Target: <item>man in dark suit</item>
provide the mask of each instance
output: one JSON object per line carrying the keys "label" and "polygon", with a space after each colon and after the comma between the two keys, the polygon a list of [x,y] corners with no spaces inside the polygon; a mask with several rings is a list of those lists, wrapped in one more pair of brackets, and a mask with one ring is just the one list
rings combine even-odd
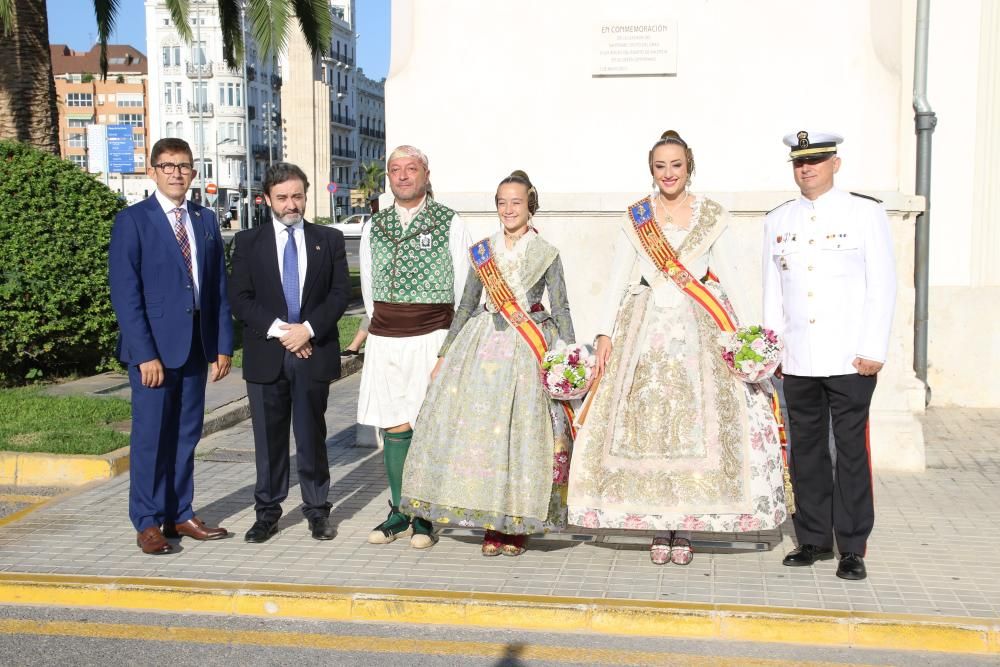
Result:
{"label": "man in dark suit", "polygon": [[303,511],[314,539],[329,540],[336,534],[329,523],[330,504],[327,499],[330,480],[326,443],[325,415],[330,382],[340,376],[340,356],[337,323],[346,308],[351,289],[342,232],[303,221],[309,183],[303,170],[291,163],[275,163],[267,172],[262,189],[273,216],[271,222],[235,235],[229,290],[234,313],[244,324],[244,369],[254,433],[256,466],[255,507],[257,520],[245,535],[246,542],[264,542],[275,534],[289,485],[289,425],[294,431]]}
{"label": "man in dark suit", "polygon": [[210,366],[212,382],[228,375],[233,351],[233,331],[227,292],[223,242],[214,213],[184,198],[195,176],[191,147],[182,139],[170,138],[158,141],[152,148],[148,174],[158,187],[153,196],[118,213],[113,226],[109,251],[109,276],[112,302],[120,329],[118,356],[128,367],[132,407],[129,515],[137,531],[137,544],[146,554],[164,554],[174,549],[165,538],[185,536],[200,540],[218,539],[229,534],[223,527],[209,527],[192,512],[194,454],[203,426],[206,379]]}

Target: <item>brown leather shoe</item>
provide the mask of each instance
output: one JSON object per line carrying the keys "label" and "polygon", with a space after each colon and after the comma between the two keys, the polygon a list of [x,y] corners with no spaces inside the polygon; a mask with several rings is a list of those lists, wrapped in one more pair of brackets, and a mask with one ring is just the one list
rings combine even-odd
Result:
{"label": "brown leather shoe", "polygon": [[229,531],[221,527],[209,527],[199,517],[194,517],[183,523],[179,524],[165,523],[163,531],[164,536],[171,538],[184,536],[199,540],[212,540],[224,538],[229,535]]}
{"label": "brown leather shoe", "polygon": [[152,526],[136,534],[137,536],[137,544],[145,554],[154,555],[167,554],[173,552],[173,546],[165,539],[163,534],[158,526]]}

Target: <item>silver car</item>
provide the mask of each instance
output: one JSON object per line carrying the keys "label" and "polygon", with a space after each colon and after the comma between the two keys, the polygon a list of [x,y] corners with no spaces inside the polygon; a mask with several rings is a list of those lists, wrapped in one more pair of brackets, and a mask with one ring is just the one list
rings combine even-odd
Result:
{"label": "silver car", "polygon": [[370,219],[371,214],[354,214],[349,216],[340,222],[327,224],[327,226],[341,231],[345,238],[360,238],[364,227]]}

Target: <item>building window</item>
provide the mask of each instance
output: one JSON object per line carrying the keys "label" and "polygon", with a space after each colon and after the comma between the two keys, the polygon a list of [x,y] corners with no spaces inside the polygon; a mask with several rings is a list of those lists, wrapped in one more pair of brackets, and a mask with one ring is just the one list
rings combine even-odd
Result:
{"label": "building window", "polygon": [[134,172],[140,172],[145,170],[145,154],[141,152],[134,154]]}
{"label": "building window", "polygon": [[194,64],[199,65],[205,65],[207,62],[205,51],[205,42],[193,42],[191,48],[191,59]]}
{"label": "building window", "polygon": [[87,168],[87,155],[70,155],[67,159],[76,166],[83,169]]}
{"label": "building window", "polygon": [[176,66],[180,66],[181,62],[180,50],[180,46],[172,46],[173,58],[173,64]]}
{"label": "building window", "polygon": [[119,93],[117,97],[118,105],[120,107],[142,107],[144,103],[143,100],[143,95],[140,93]]}
{"label": "building window", "polygon": [[143,114],[118,114],[118,124],[128,125],[134,127],[144,127],[144,121]]}
{"label": "building window", "polygon": [[145,146],[145,138],[144,134],[133,134],[133,139],[134,147],[141,148]]}
{"label": "building window", "polygon": [[173,84],[167,81],[164,85],[164,104],[169,106],[173,103],[172,98]]}
{"label": "building window", "polygon": [[207,90],[208,84],[205,82],[196,82],[192,84],[195,105],[199,105],[207,108]]}
{"label": "building window", "polygon": [[67,106],[74,107],[93,106],[93,95],[90,93],[68,93],[66,102]]}
{"label": "building window", "polygon": [[162,66],[170,66],[170,47],[162,47]]}
{"label": "building window", "polygon": [[68,144],[70,147],[77,148],[86,148],[87,144],[86,139],[86,134],[82,133],[74,133],[69,135]]}
{"label": "building window", "polygon": [[68,127],[73,128],[75,127],[80,128],[85,127],[92,122],[87,119],[70,118],[72,119],[68,119]]}
{"label": "building window", "polygon": [[167,122],[165,128],[165,134],[164,136],[168,138],[177,136],[175,133],[175,126],[173,122]]}
{"label": "building window", "polygon": [[184,138],[184,126],[183,122],[178,121],[176,124],[176,133],[174,136],[178,138]]}

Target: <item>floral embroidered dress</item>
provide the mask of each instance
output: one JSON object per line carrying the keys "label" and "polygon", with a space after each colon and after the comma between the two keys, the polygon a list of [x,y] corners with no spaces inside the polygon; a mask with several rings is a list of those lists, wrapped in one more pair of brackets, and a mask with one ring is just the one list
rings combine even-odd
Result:
{"label": "floral embroidered dress", "polygon": [[[568,497],[570,524],[594,528],[739,532],[774,528],[786,519],[779,436],[769,401],[770,383],[746,384],[735,378],[722,360],[718,327],[707,312],[661,273],[643,250],[627,215],[615,243],[614,272],[603,331],[612,335],[612,355],[575,442]],[[740,321],[746,310],[736,261],[747,254],[736,245],[726,212],[714,201],[697,197],[688,231],[668,225],[661,230],[692,276],[715,276],[705,282]]]}
{"label": "floral embroidered dress", "polygon": [[[444,362],[423,403],[404,469],[401,510],[439,524],[486,528],[509,534],[540,533],[565,526],[566,483],[571,443],[563,410],[543,391],[538,362],[526,343],[488,301],[482,306],[483,285],[471,267],[463,297],[442,349]],[[550,349],[558,338],[569,344],[575,341],[558,251],[532,230],[507,249],[501,232],[491,239],[498,267],[517,300],[539,326]],[[551,314],[537,305],[547,287]]]}

